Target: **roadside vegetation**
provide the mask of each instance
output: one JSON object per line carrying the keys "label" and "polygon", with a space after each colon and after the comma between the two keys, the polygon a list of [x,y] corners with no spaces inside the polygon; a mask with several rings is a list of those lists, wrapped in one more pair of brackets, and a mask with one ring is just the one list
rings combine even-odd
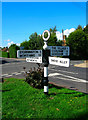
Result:
{"label": "roadside vegetation", "polygon": [[[82,28],[81,24],[80,26],[79,24],[77,28],[74,32],[70,33],[68,37],[66,37],[66,46],[69,46],[70,48],[70,54],[69,58],[73,60],[84,60],[88,59],[87,57],[88,51],[87,47],[88,45],[88,26],[87,24],[85,28]],[[35,33],[33,33],[29,36],[29,40],[26,40],[21,43],[20,43],[20,47],[25,47],[24,48],[24,50],[38,50],[43,49],[44,42],[43,41],[42,35],[38,35],[36,31]],[[58,40],[56,36],[56,30],[57,32],[56,26],[53,28],[51,28],[49,29],[50,33],[50,37],[48,41],[48,46],[62,46],[63,44],[63,40]],[[15,45],[17,44],[12,44],[9,48],[9,57],[12,58],[16,58],[17,56],[17,50],[21,49],[19,47],[19,46]],[[67,55],[66,57],[68,57]]]}
{"label": "roadside vegetation", "polygon": [[57,87],[51,84],[49,84],[49,95],[44,95],[43,90],[44,89],[40,89],[34,88],[24,81],[24,79],[6,78],[5,78],[3,83],[2,86],[2,116],[3,120],[9,119],[10,120],[18,118],[21,118],[21,120],[24,118],[29,118],[34,119],[38,118],[42,119],[45,118],[49,119],[50,118],[54,119],[57,118],[57,119],[61,118],[61,120],[70,118],[69,119],[71,120],[73,119],[75,120],[76,118],[78,119],[87,120],[88,116],[88,95],[83,93],[68,89],[60,87]]}
{"label": "roadside vegetation", "polygon": [[8,58],[9,57],[9,53],[7,52],[0,51],[0,57],[4,57]]}

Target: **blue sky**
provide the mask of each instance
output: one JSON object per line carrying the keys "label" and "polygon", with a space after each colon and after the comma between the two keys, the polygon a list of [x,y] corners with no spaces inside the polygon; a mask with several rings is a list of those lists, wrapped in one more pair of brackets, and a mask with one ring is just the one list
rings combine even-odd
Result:
{"label": "blue sky", "polygon": [[86,2],[2,2],[2,46],[7,46],[11,44],[11,43],[15,43],[18,44],[26,40],[29,40],[29,37],[32,33],[37,32],[38,34],[42,34],[44,30],[48,29],[49,31],[49,28],[54,28],[52,27],[56,26],[58,31],[61,32],[63,28],[65,31],[66,29],[70,30],[72,28],[78,28],[76,27],[80,24],[83,28],[86,24]]}

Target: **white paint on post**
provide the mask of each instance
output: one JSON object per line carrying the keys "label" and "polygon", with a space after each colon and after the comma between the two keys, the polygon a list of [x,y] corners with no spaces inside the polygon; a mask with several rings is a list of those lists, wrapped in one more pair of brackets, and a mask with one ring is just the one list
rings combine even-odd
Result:
{"label": "white paint on post", "polygon": [[[44,41],[47,41],[48,40],[50,36],[50,32],[47,30],[45,30],[42,35]],[[44,35],[47,31],[48,35],[47,39],[46,37],[45,39]]]}
{"label": "white paint on post", "polygon": [[44,86],[44,92],[48,92],[48,86]]}
{"label": "white paint on post", "polygon": [[44,77],[48,77],[48,67],[44,67]]}

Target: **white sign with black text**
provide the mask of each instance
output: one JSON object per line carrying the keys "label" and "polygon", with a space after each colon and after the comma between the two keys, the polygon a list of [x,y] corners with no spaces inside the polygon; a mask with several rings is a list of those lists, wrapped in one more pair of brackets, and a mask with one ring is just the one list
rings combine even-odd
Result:
{"label": "white sign with black text", "polygon": [[50,49],[50,52],[51,56],[69,56],[69,46],[48,46],[48,49]]}
{"label": "white sign with black text", "polygon": [[67,67],[69,67],[70,61],[70,59],[69,58],[65,58],[55,57],[49,57],[49,64],[57,65]]}
{"label": "white sign with black text", "polygon": [[17,53],[17,58],[29,58],[38,57],[42,57],[42,50],[18,50]]}
{"label": "white sign with black text", "polygon": [[26,61],[29,62],[38,63],[42,63],[42,57],[33,57],[31,58],[26,58]]}

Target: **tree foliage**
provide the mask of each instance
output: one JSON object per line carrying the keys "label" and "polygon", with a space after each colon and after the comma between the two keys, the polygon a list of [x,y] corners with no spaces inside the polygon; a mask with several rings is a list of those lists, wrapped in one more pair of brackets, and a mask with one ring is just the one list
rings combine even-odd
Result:
{"label": "tree foliage", "polygon": [[22,46],[24,46],[24,50],[28,50],[29,48],[29,41],[26,40],[24,41],[20,44],[20,48]]}
{"label": "tree foliage", "polygon": [[34,33],[31,35],[30,34],[29,41],[29,49],[32,50],[38,49],[36,50],[41,49],[42,49],[43,45],[43,40],[41,35],[38,35],[36,32]]}
{"label": "tree foliage", "polygon": [[79,24],[76,30],[80,29],[81,30],[82,30],[82,26],[80,25]]}
{"label": "tree foliage", "polygon": [[87,59],[88,50],[86,49],[88,45],[88,40],[86,34],[82,31],[84,30],[79,29],[77,30],[76,30],[70,34],[66,41],[66,43],[70,48],[70,58],[73,59]]}
{"label": "tree foliage", "polygon": [[[28,50],[36,50],[43,49],[44,42],[42,36],[43,35],[38,35],[36,32],[34,33],[29,36],[29,40],[27,42],[27,40],[23,42],[22,42],[20,46],[24,46],[25,51],[26,50],[30,49]],[[61,42],[57,42],[56,31],[57,31],[56,26],[54,28],[50,28],[50,30],[49,30],[51,35],[48,41],[48,45],[51,46],[55,46],[59,44],[61,44]],[[45,39],[47,37],[47,33],[45,33],[44,35]]]}
{"label": "tree foliage", "polygon": [[57,31],[56,26],[52,29],[51,27],[49,31],[50,31],[50,37],[48,41],[48,46],[56,46],[57,45],[57,41],[56,32]]}
{"label": "tree foliage", "polygon": [[9,57],[12,58],[16,58],[17,56],[17,50],[21,49],[15,44],[12,44],[9,48]]}
{"label": "tree foliage", "polygon": [[87,34],[88,34],[88,24],[87,24],[83,31]]}

